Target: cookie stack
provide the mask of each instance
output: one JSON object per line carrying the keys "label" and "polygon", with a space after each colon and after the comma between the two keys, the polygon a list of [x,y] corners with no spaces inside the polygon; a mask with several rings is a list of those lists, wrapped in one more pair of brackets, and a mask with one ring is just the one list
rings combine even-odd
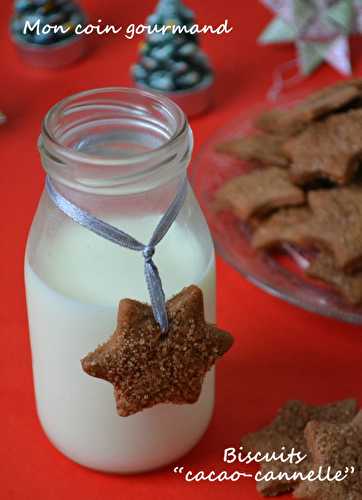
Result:
{"label": "cookie stack", "polygon": [[[260,479],[257,484],[258,491],[265,496],[274,496],[293,491],[294,497],[302,499],[319,500],[355,500],[362,499],[362,414],[355,400],[351,399],[322,406],[312,406],[299,401],[289,401],[280,410],[272,423],[259,431],[246,435],[241,441],[244,450],[255,454],[259,452],[264,456],[283,453],[285,457],[290,453],[299,454],[298,460],[265,460],[261,462]],[[341,480],[320,480],[326,476],[329,467],[331,477],[342,470]],[[320,470],[320,478],[312,480],[305,479],[312,471],[315,478]]]}
{"label": "cookie stack", "polygon": [[287,110],[276,109],[262,113],[255,121],[257,131],[254,135],[230,141],[219,146],[217,151],[255,163],[256,167],[248,173],[227,182],[216,192],[215,205],[218,210],[229,210],[252,228],[251,243],[256,250],[266,250],[282,246],[286,243],[305,249],[317,250],[306,272],[310,276],[331,284],[352,304],[360,304],[362,300],[362,185],[359,167],[362,159],[362,80],[350,80],[327,88],[309,96],[306,100]]}

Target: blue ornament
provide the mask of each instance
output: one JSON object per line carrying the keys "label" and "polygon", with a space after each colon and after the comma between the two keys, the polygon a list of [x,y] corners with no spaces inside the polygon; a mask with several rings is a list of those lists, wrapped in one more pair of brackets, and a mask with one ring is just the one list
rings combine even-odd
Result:
{"label": "blue ornament", "polygon": [[198,46],[194,43],[190,42],[181,46],[178,50],[178,54],[184,57],[188,57],[193,55],[197,53],[199,51]]}
{"label": "blue ornament", "polygon": [[15,3],[15,8],[18,13],[26,12],[27,10],[32,8],[32,2],[31,2],[28,0],[17,0]]}
{"label": "blue ornament", "polygon": [[171,76],[168,72],[164,71],[157,71],[153,73],[152,73],[149,79],[149,84],[152,88],[163,91],[171,91],[174,89],[174,85],[173,80]]}
{"label": "blue ornament", "polygon": [[182,61],[171,62],[171,66],[170,68],[173,74],[177,76],[178,76],[185,73],[189,70],[189,66],[186,62]]}
{"label": "blue ornament", "polygon": [[162,33],[161,31],[160,33],[154,32],[155,33],[151,33],[148,37],[148,43],[152,45],[158,45],[160,44],[169,42],[172,38],[172,33],[168,32]]}
{"label": "blue ornament", "polygon": [[132,73],[135,80],[139,81],[143,81],[147,79],[148,74],[146,70],[143,66],[139,64],[135,64],[132,68]]}
{"label": "blue ornament", "polygon": [[158,67],[158,64],[156,60],[150,57],[146,56],[144,56],[141,60],[140,62],[141,64],[146,70],[153,71]]}
{"label": "blue ornament", "polygon": [[201,79],[201,77],[200,73],[194,70],[179,76],[175,79],[175,83],[177,87],[177,88],[186,89],[193,87],[200,83]]}
{"label": "blue ornament", "polygon": [[154,47],[150,52],[150,56],[158,61],[166,61],[171,58],[174,52],[174,47],[170,44],[159,47]]}

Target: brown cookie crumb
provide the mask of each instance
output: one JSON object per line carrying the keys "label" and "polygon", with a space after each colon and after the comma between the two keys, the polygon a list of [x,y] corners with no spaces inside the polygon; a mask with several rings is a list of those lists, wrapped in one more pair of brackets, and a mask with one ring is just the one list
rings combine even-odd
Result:
{"label": "brown cookie crumb", "polygon": [[[257,432],[246,435],[241,442],[245,449],[254,453],[259,452],[263,454],[281,451],[285,446],[285,455],[294,448],[295,452],[299,452],[303,455],[308,454],[307,444],[304,437],[304,430],[309,420],[314,420],[326,422],[343,423],[351,421],[357,412],[357,402],[352,399],[322,406],[307,405],[299,401],[289,401],[280,409],[274,421],[268,426]],[[276,474],[282,472],[291,473],[308,471],[311,467],[311,462],[308,457],[299,464],[282,463],[281,461],[263,462],[261,467],[263,474],[272,471]],[[257,490],[265,496],[273,496],[293,490],[300,481],[279,480],[263,481],[257,483]]]}
{"label": "brown cookie crumb", "polygon": [[119,305],[117,329],[108,341],[81,360],[82,368],[89,375],[106,380],[113,384],[118,413],[122,416],[128,416],[160,403],[171,403],[178,404],[193,403],[198,400],[206,372],[213,366],[217,359],[229,350],[233,342],[232,336],[213,325],[205,323],[202,291],[193,284],[168,301],[166,305],[169,318],[169,329],[166,335],[162,335],[149,305],[128,299],[122,300]]}
{"label": "brown cookie crumb", "polygon": [[342,108],[351,103],[361,95],[360,83],[358,81],[349,81],[330,86],[312,94],[303,101],[292,108],[286,111],[275,109],[262,113],[256,121],[256,126],[263,131],[274,133],[288,133],[288,135],[293,135],[301,131],[310,123]]}
{"label": "brown cookie crumb", "polygon": [[259,162],[268,165],[273,165],[281,167],[287,167],[289,163],[286,153],[283,152],[282,146],[285,141],[285,137],[268,134],[258,134],[253,136],[244,137],[232,140],[228,142],[218,145],[216,149],[219,152],[224,153],[239,159]]}
{"label": "brown cookie crumb", "polygon": [[350,181],[357,169],[362,155],[362,110],[359,109],[331,116],[322,122],[311,124],[307,129],[297,136],[290,139],[282,147],[291,160],[290,174],[293,182],[302,185],[309,183],[320,178],[325,178],[340,184],[345,184]]}
{"label": "brown cookie crumb", "polygon": [[312,470],[317,471],[319,467],[323,467],[324,472],[330,465],[332,474],[340,470],[344,474],[347,468],[354,467],[354,473],[350,473],[343,481],[303,481],[294,492],[294,497],[302,499],[327,500],[362,500],[362,411],[349,423],[337,423],[310,421],[306,427],[305,432],[305,437],[312,459]]}
{"label": "brown cookie crumb", "polygon": [[316,278],[331,285],[346,298],[347,301],[356,305],[362,303],[362,273],[360,272],[353,274],[348,274],[337,268],[332,256],[326,253],[319,253],[306,270],[306,274],[314,278]]}
{"label": "brown cookie crumb", "polygon": [[287,206],[302,205],[305,201],[304,191],[293,185],[286,171],[277,167],[270,167],[265,169],[256,169],[248,173],[232,179],[222,186],[216,194],[215,201],[215,207],[218,209],[230,209],[239,218],[244,221],[248,221],[251,217],[265,215],[278,208]]}

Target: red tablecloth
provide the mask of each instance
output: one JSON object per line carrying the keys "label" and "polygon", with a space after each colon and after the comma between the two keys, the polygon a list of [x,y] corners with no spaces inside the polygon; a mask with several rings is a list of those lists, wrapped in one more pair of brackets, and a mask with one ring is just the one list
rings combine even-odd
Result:
{"label": "red tablecloth", "polygon": [[[22,260],[27,233],[44,181],[36,147],[41,119],[52,104],[69,94],[94,87],[130,85],[129,66],[135,59],[139,39],[130,41],[120,36],[99,37],[92,53],[78,65],[59,71],[41,71],[25,66],[18,58],[8,36],[8,23],[12,1],[2,0],[0,26],[0,107],[8,116],[8,124],[0,128],[0,177],[1,235],[0,246],[1,310],[0,413],[1,417],[0,464],[0,498],[20,500],[101,499],[124,498],[130,499],[153,498],[223,498],[252,500],[258,498],[253,480],[247,479],[234,483],[187,483],[173,473],[171,466],[155,473],[128,477],[109,476],[87,470],[69,461],[53,448],[41,430],[35,410],[23,284]],[[216,411],[208,431],[198,446],[179,463],[193,470],[223,470],[222,453],[225,447],[238,446],[242,434],[257,428],[271,419],[277,408],[289,398],[300,398],[310,402],[321,403],[351,396],[362,398],[361,360],[362,356],[362,329],[305,312],[268,295],[256,288],[219,259],[218,264],[218,315],[220,326],[233,332],[236,339],[235,347],[219,365],[218,374]],[[189,4],[198,12],[200,23],[218,24],[228,17],[235,30],[229,36],[204,36],[204,46],[212,58],[217,72],[214,109],[204,116],[192,120],[197,149],[215,129],[229,120],[240,110],[263,98],[271,82],[272,71],[279,64],[293,58],[293,47],[261,47],[256,44],[256,37],[271,16],[257,1],[223,2],[219,0],[190,0]],[[100,18],[114,24],[142,23],[155,6],[152,0],[137,2],[131,0],[98,2],[91,0],[84,2],[92,19]],[[303,83],[304,88],[317,87],[340,78],[333,70],[325,66]],[[352,57],[356,75],[362,71],[362,39],[352,41]]]}

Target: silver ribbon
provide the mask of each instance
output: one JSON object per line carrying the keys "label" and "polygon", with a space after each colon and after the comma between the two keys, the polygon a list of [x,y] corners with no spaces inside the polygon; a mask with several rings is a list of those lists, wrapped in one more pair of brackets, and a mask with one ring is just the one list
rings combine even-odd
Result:
{"label": "silver ribbon", "polygon": [[168,320],[166,308],[165,297],[158,269],[152,259],[155,252],[155,247],[163,238],[167,233],[177,216],[184,203],[187,193],[188,184],[186,178],[183,180],[173,201],[159,222],[152,235],[149,243],[145,245],[121,230],[101,220],[74,204],[64,197],[57,191],[49,177],[46,177],[46,190],[51,200],[61,211],[75,222],[90,230],[100,236],[122,247],[132,250],[142,252],[144,259],[144,273],[153,312],[156,321],[160,327],[163,334],[168,330]]}

